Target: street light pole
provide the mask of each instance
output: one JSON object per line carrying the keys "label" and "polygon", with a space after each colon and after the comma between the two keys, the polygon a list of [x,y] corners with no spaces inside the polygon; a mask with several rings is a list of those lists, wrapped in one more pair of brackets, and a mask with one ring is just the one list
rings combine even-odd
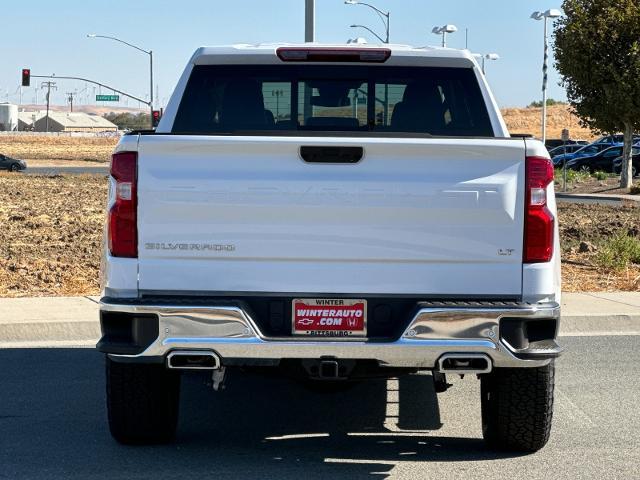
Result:
{"label": "street light pole", "polygon": [[153,85],[153,53],[150,49],[149,51],[150,65],[150,114],[151,116],[150,121],[153,126],[153,110],[154,106]]}
{"label": "street light pole", "polygon": [[547,96],[548,74],[548,50],[547,27],[548,23],[545,15],[544,22],[544,43],[543,66],[543,74],[542,97],[543,106],[542,121],[542,139],[543,145],[546,141],[546,129],[547,117],[546,113],[547,107]]}
{"label": "street light pole", "polygon": [[[345,0],[344,4],[353,5],[362,5],[370,8],[376,12],[382,21],[385,27],[385,39],[383,39],[371,29],[363,25],[351,25],[351,28],[363,28],[370,32],[384,44],[390,44],[390,11],[385,12],[371,4],[358,1],[360,0]],[[383,121],[385,127],[387,126],[388,120],[388,110],[389,90],[388,83],[385,81],[384,90]]]}
{"label": "street light pole", "polygon": [[386,12],[380,9],[369,3],[361,2],[358,0],[345,0],[344,4],[353,5],[362,5],[370,8],[376,12],[382,21],[384,25],[385,29],[385,39],[383,40],[380,36],[376,34],[370,29],[366,27],[359,25],[357,26],[364,28],[368,30],[384,43],[388,44],[390,41],[390,12],[388,11]]}
{"label": "street light pole", "polygon": [[538,21],[543,19],[544,23],[544,48],[543,63],[542,102],[542,143],[546,142],[547,110],[547,94],[548,72],[548,18],[558,18],[561,14],[560,10],[550,9],[548,11],[542,12],[537,11],[532,14],[531,18]]}
{"label": "street light pole", "polygon": [[446,49],[446,37],[447,33],[454,33],[458,30],[456,26],[454,25],[448,24],[440,27],[437,27],[437,26],[432,29],[432,33],[438,35],[442,34],[442,47]]}
{"label": "street light pole", "polygon": [[495,53],[488,53],[490,54],[483,55],[482,58],[482,71],[485,76],[486,76],[486,72],[485,65],[486,60],[490,60],[495,61],[500,59],[499,55]]}
{"label": "street light pole", "polygon": [[146,50],[142,48],[112,36],[99,35],[95,34],[87,34],[87,38],[100,38],[112,40],[118,42],[135,49],[145,54],[149,55],[150,75],[149,105],[150,109],[150,124],[153,129],[153,105],[154,101],[153,90],[153,50]]}

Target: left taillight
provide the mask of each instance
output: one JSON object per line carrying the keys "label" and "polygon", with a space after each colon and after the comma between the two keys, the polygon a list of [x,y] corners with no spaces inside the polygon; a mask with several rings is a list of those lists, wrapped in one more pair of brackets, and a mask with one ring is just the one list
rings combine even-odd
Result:
{"label": "left taillight", "polygon": [[137,258],[137,152],[121,152],[112,155],[110,174],[115,182],[115,200],[109,211],[108,226],[108,241],[110,254],[115,257]]}
{"label": "left taillight", "polygon": [[526,187],[524,241],[524,248],[523,263],[540,263],[550,261],[553,255],[554,235],[554,218],[547,206],[547,188],[554,178],[554,171],[552,162],[548,158],[540,157],[526,157]]}

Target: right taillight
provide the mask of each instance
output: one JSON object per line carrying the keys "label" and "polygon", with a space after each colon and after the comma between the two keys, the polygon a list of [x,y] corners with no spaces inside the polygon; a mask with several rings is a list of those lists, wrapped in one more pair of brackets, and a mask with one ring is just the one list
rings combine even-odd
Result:
{"label": "right taillight", "polygon": [[113,257],[137,258],[137,152],[120,152],[112,156],[110,175],[115,181],[115,200],[109,212],[108,225],[108,235],[109,251]]}
{"label": "right taillight", "polygon": [[548,158],[540,157],[526,157],[526,173],[524,244],[523,263],[538,263],[550,261],[553,255],[554,233],[554,218],[547,206],[547,188],[554,178],[554,171],[552,162]]}

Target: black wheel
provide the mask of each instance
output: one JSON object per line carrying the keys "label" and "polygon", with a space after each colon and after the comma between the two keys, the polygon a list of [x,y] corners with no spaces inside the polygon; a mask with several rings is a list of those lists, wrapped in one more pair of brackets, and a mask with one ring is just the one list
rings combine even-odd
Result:
{"label": "black wheel", "polygon": [[545,446],[549,438],[552,421],[554,381],[555,368],[553,361],[546,366],[535,368],[497,369],[490,373],[481,377],[481,400],[483,436],[489,446],[496,449],[529,452],[536,452]]}
{"label": "black wheel", "polygon": [[171,442],[175,436],[177,426],[180,388],[180,373],[167,369],[161,364],[131,364],[115,362],[107,357],[106,362],[106,376],[108,419],[110,431],[114,439],[123,444],[155,444]]}
{"label": "black wheel", "polygon": [[17,172],[19,169],[19,165],[14,163],[9,166],[9,171],[12,172]]}

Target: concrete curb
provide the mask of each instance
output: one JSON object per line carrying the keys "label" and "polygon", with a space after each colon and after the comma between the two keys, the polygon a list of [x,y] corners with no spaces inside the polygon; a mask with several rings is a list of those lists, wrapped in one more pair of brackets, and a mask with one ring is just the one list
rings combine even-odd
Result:
{"label": "concrete curb", "polygon": [[625,314],[617,315],[563,315],[561,319],[559,336],[572,336],[635,335],[640,335],[640,314],[633,315]]}
{"label": "concrete curb", "polygon": [[97,320],[54,322],[34,322],[4,323],[0,324],[0,347],[6,343],[16,344],[23,342],[43,342],[47,341],[56,342],[62,342],[69,341],[74,343],[80,341],[92,341],[95,343],[100,337],[100,328],[99,321]]}
{"label": "concrete curb", "polygon": [[555,196],[558,202],[571,203],[591,204],[612,205],[618,205],[625,202],[640,203],[640,196],[634,195],[618,195],[596,194],[577,194],[561,192],[556,192]]}
{"label": "concrete curb", "polygon": [[86,345],[95,344],[100,337],[100,330],[98,312],[98,297],[38,297],[36,298],[0,298],[0,348],[14,348],[30,345],[55,345],[64,344],[75,345],[79,344]]}

